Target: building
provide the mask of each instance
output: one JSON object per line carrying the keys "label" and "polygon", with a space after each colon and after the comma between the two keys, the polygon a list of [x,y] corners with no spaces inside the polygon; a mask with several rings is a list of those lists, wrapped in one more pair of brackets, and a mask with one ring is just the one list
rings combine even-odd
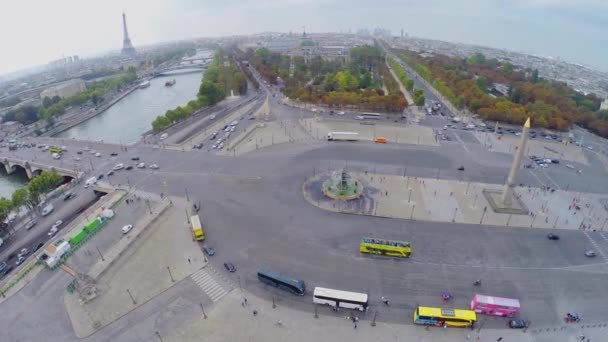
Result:
{"label": "building", "polygon": [[55,85],[42,91],[40,94],[40,98],[43,99],[48,96],[48,97],[53,98],[54,96],[58,96],[62,98],[66,98],[74,95],[78,93],[86,90],[86,85],[84,81],[80,79],[74,79],[61,83]]}
{"label": "building", "polygon": [[601,103],[600,108],[600,110],[608,110],[608,99],[606,99]]}

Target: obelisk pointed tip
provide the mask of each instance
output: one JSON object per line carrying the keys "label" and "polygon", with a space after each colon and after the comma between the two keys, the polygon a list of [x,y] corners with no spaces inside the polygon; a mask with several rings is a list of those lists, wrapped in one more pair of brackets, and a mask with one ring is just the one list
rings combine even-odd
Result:
{"label": "obelisk pointed tip", "polygon": [[530,118],[528,117],[524,125],[525,128],[530,128]]}

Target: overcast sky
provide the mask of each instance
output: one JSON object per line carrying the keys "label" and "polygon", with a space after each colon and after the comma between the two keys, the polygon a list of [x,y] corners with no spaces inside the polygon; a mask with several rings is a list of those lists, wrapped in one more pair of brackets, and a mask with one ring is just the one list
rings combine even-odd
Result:
{"label": "overcast sky", "polygon": [[134,46],[196,37],[254,33],[265,31],[301,32],[303,25],[310,32],[324,32],[382,26],[398,35],[402,27],[408,34],[421,37],[496,47],[548,56],[558,57],[608,70],[608,0],[313,0],[41,0],[0,0],[0,74],[30,66],[46,63],[51,60],[74,54],[85,56],[114,49],[120,49],[122,42],[121,12],[126,11],[130,35]]}

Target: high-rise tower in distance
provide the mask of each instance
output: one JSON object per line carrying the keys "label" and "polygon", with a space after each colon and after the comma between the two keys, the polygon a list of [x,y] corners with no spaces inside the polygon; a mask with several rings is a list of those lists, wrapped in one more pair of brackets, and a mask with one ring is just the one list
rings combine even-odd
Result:
{"label": "high-rise tower in distance", "polygon": [[123,12],[122,16],[123,22],[123,41],[122,54],[128,56],[135,56],[137,53],[131,42],[130,38],[129,38],[126,20],[126,16],[124,12]]}

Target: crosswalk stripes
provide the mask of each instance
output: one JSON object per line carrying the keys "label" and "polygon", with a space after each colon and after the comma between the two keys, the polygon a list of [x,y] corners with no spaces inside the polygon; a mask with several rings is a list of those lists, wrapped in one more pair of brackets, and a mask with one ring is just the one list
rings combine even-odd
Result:
{"label": "crosswalk stripes", "polygon": [[193,281],[201,288],[206,295],[210,297],[213,302],[216,302],[228,293],[205,269],[201,269],[190,276]]}
{"label": "crosswalk stripes", "polygon": [[599,234],[607,243],[608,241],[608,237],[606,237],[606,236],[603,232],[599,232]]}
{"label": "crosswalk stripes", "polygon": [[[590,236],[589,232],[585,231],[584,232],[585,236],[587,237],[590,242],[594,247],[598,253],[602,256],[605,261],[608,262],[608,258],[594,239]],[[603,235],[602,236],[603,238]]]}

